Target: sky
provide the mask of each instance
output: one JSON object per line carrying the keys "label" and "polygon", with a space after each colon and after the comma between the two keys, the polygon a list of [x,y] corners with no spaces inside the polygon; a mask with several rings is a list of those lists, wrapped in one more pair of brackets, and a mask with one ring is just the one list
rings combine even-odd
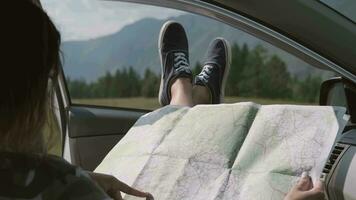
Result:
{"label": "sky", "polygon": [[163,19],[183,14],[183,12],[171,9],[157,7],[130,3],[116,2],[97,0],[41,0],[42,4],[44,8],[55,23],[62,35],[63,41],[86,40],[102,36],[111,34],[118,31],[126,25],[133,23],[141,19],[148,17]]}

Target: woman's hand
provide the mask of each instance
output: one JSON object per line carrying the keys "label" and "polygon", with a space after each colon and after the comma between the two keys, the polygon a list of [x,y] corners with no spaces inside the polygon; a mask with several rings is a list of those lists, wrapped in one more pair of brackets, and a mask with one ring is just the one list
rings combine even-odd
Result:
{"label": "woman's hand", "polygon": [[323,184],[321,181],[317,181],[315,185],[313,185],[313,183],[310,177],[310,175],[309,177],[305,171],[302,175],[302,176],[298,182],[291,190],[287,195],[284,200],[324,200],[324,191]]}
{"label": "woman's hand", "polygon": [[115,200],[122,200],[121,192],[138,197],[142,197],[147,199],[145,200],[154,200],[153,196],[149,193],[143,192],[135,189],[131,187],[120,181],[114,177],[109,175],[91,172],[88,172],[90,176],[109,196]]}

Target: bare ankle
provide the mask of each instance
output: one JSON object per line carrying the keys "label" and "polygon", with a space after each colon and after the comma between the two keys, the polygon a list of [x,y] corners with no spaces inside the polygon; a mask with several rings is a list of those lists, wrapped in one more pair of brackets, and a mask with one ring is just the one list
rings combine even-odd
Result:
{"label": "bare ankle", "polygon": [[171,93],[173,98],[173,93],[178,93],[176,92],[183,93],[187,93],[191,91],[192,85],[191,80],[188,78],[179,78],[175,80],[174,81],[171,86]]}
{"label": "bare ankle", "polygon": [[172,83],[171,90],[171,103],[169,104],[174,105],[191,106],[193,105],[192,94],[192,84],[190,79],[188,78],[178,78]]}

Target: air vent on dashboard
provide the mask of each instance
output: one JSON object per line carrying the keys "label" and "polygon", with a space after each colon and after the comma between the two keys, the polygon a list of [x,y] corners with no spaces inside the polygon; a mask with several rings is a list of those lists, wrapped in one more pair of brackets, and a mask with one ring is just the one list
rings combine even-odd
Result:
{"label": "air vent on dashboard", "polygon": [[347,149],[348,145],[345,145],[340,143],[336,143],[336,144],[333,149],[329,156],[328,160],[323,169],[323,172],[321,176],[321,179],[325,179],[328,174],[330,173],[333,168],[335,163],[337,162],[339,157],[343,154],[343,152]]}

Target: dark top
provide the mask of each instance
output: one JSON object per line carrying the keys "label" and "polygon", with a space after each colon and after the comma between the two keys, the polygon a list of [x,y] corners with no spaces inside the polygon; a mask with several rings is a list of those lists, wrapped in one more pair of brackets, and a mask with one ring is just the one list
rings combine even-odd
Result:
{"label": "dark top", "polygon": [[86,199],[95,200],[105,200],[110,199],[95,182],[93,182],[87,173],[78,167],[71,165],[62,158],[55,156],[43,156],[31,154],[0,153],[0,199],[31,200],[82,200]]}

